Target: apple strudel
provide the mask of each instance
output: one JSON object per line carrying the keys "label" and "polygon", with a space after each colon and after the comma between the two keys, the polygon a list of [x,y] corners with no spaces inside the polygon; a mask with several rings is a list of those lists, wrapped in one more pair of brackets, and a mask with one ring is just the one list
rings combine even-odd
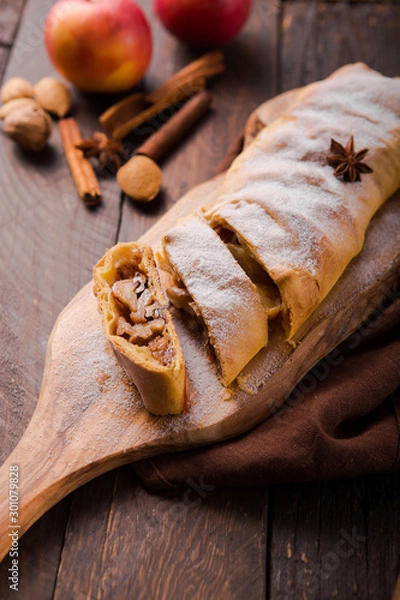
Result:
{"label": "apple strudel", "polygon": [[[297,94],[297,100],[287,112],[261,131],[254,140],[234,162],[226,176],[216,204],[205,211],[205,217],[212,228],[224,228],[234,234],[240,246],[260,263],[279,289],[282,299],[282,319],[288,338],[292,337],[331,289],[353,257],[362,249],[366,229],[374,213],[400,187],[400,80],[385,77],[361,64],[345,66],[323,82],[309,85]],[[353,183],[336,176],[328,161],[331,145],[337,160],[343,162],[342,168],[355,169]],[[345,149],[332,139],[346,144],[350,134],[354,137]]]}
{"label": "apple strudel", "polygon": [[[268,341],[268,321],[277,317],[289,341],[333,287],[351,261],[362,249],[368,224],[377,210],[400,186],[400,79],[387,78],[360,63],[343,67],[328,78],[285,96],[284,113],[279,116],[278,99],[271,114],[278,117],[257,134],[228,170],[214,203],[178,223],[167,232],[163,241],[165,257],[170,271],[167,295],[176,308],[191,312],[205,328],[223,384],[228,387],[243,369]],[[182,409],[184,394],[184,365],[182,355],[169,313],[162,305],[163,322],[152,338],[136,346],[130,335],[132,324],[126,319],[125,280],[130,278],[117,266],[127,251],[112,249],[95,268],[96,291],[102,311],[105,331],[151,412],[178,412]],[[136,244],[127,245],[141,256],[136,269],[147,277],[160,305],[164,302],[153,259]],[[162,364],[153,351],[153,339],[174,352],[169,364]]]}

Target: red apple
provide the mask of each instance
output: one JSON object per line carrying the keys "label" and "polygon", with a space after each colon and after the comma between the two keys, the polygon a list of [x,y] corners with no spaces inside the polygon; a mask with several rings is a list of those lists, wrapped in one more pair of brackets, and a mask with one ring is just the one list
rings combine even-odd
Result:
{"label": "red apple", "polygon": [[185,43],[202,46],[212,46],[226,43],[238,34],[248,18],[252,4],[251,0],[154,0],[154,9],[163,24],[172,34]]}
{"label": "red apple", "polygon": [[49,56],[56,69],[66,78],[82,90],[101,92],[119,92],[128,90],[142,78],[150,62],[152,50],[152,41],[150,27],[141,9],[131,0],[59,0],[51,9],[45,22],[45,42]]}

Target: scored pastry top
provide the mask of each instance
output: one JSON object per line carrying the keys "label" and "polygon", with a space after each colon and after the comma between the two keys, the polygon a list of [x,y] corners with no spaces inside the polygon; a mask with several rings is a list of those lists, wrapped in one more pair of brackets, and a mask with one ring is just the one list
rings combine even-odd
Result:
{"label": "scored pastry top", "polygon": [[[342,68],[325,81],[310,85],[298,93],[297,100],[286,113],[260,132],[253,142],[234,162],[227,174],[216,203],[204,213],[211,227],[222,226],[233,231],[241,244],[257,259],[277,285],[283,300],[283,323],[289,338],[293,335],[331,289],[350,261],[362,248],[366,229],[373,215],[383,203],[400,185],[400,80],[383,77],[360,63]],[[363,176],[360,182],[348,183],[334,176],[327,160],[332,138],[346,143],[352,134],[357,149],[368,148],[368,164],[374,171]]]}

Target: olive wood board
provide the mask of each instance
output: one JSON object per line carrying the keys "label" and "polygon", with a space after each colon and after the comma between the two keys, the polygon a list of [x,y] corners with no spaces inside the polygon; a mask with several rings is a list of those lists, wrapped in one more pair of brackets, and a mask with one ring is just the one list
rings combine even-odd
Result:
{"label": "olive wood board", "polygon": [[[20,536],[44,513],[73,490],[101,474],[118,466],[152,456],[221,441],[247,431],[275,412],[303,376],[320,360],[356,329],[394,292],[400,263],[400,193],[396,193],[374,217],[368,230],[363,251],[352,261],[339,281],[297,334],[295,344],[288,344],[277,323],[271,323],[269,346],[260,351],[242,372],[230,394],[220,383],[216,367],[198,333],[189,329],[176,317],[175,322],[186,362],[190,393],[188,412],[175,416],[154,416],[147,412],[136,389],[126,376],[103,333],[92,282],[86,285],[60,314],[49,339],[41,393],[32,419],[19,443],[0,470],[0,560],[6,555],[11,543],[11,526],[8,494],[9,466],[19,466],[19,532]],[[177,220],[214,200],[223,177],[221,175],[190,191],[140,239],[158,250],[163,235]]]}

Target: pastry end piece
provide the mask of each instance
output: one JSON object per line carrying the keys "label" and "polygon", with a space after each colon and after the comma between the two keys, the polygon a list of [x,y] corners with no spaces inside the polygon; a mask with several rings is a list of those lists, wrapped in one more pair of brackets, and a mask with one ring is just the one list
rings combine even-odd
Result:
{"label": "pastry end piece", "polygon": [[137,243],[120,243],[109,250],[97,264],[94,269],[94,292],[97,298],[105,333],[128,376],[138,388],[147,411],[157,415],[178,414],[184,410],[186,401],[185,384],[185,365],[180,345],[171,316],[168,310],[151,248]]}

